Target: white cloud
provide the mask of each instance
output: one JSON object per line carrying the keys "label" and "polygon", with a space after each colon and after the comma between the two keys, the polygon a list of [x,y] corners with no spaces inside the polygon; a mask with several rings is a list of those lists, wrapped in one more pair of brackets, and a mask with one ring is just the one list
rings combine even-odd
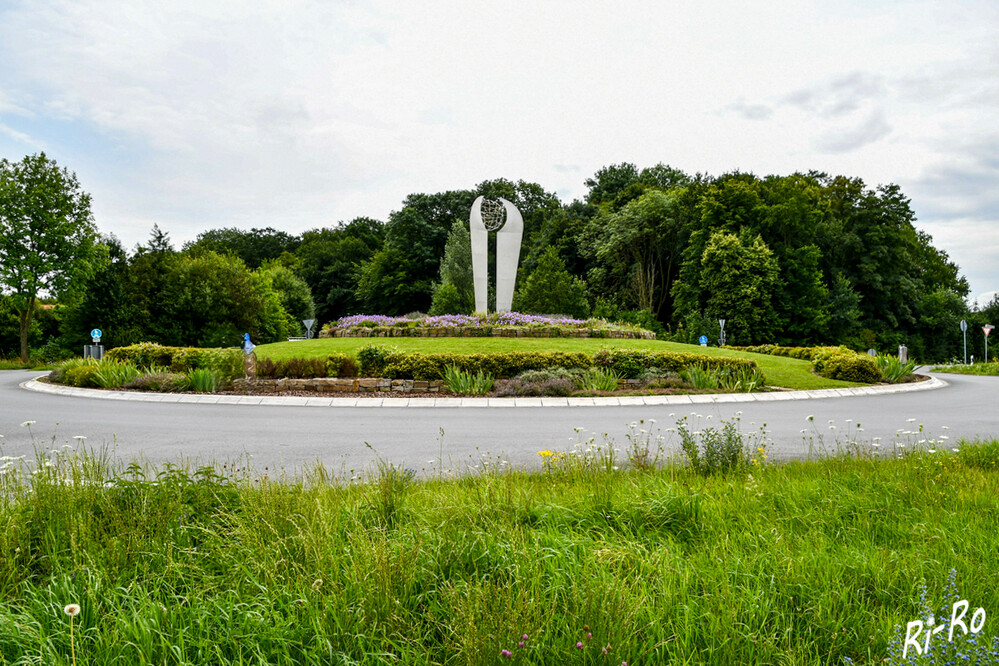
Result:
{"label": "white cloud", "polygon": [[[156,221],[180,243],[207,228],[224,225],[273,226],[294,232],[362,215],[383,218],[409,193],[466,187],[495,176],[536,181],[567,199],[584,195],[583,180],[602,166],[626,160],[642,166],[665,162],[688,171],[719,173],[737,168],[763,174],[813,169],[902,184],[921,218],[957,225],[997,214],[991,204],[980,206],[940,194],[944,181],[957,185],[964,168],[977,168],[961,151],[992,133],[999,86],[996,68],[998,13],[989,2],[878,4],[856,2],[650,3],[487,1],[390,2],[114,2],[107,0],[23,1],[0,8],[0,153],[15,157],[41,146],[78,173],[93,195],[99,224],[134,245]],[[999,272],[982,269],[983,279],[999,283]]]}

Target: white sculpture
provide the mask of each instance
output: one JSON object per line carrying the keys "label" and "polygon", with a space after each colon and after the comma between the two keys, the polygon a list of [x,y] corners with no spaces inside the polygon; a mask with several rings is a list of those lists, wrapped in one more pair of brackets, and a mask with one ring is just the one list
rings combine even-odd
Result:
{"label": "white sculpture", "polygon": [[470,215],[470,229],[475,305],[475,312],[488,312],[488,233],[498,229],[496,256],[496,312],[507,312],[511,310],[523,232],[523,219],[515,205],[501,197],[498,202],[479,197],[474,201]]}

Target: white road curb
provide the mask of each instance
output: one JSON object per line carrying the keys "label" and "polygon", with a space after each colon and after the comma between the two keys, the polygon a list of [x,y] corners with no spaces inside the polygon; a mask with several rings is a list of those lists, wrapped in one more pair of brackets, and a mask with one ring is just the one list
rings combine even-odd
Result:
{"label": "white road curb", "polygon": [[331,407],[408,407],[417,408],[460,407],[491,408],[535,407],[640,406],[658,406],[833,398],[874,396],[936,389],[948,386],[947,382],[932,376],[929,380],[904,384],[804,391],[788,391],[761,393],[707,394],[571,398],[464,398],[450,397],[430,398],[424,397],[408,398],[395,396],[366,398],[344,397],[253,396],[177,394],[169,394],[117,391],[70,387],[29,380],[19,384],[24,389],[44,393],[73,397],[167,403],[222,404],[264,406]]}

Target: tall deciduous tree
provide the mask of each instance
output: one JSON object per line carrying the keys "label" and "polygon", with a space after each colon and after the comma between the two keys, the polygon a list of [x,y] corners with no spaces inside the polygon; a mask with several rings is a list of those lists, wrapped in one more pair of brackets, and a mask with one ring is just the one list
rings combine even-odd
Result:
{"label": "tall deciduous tree", "polygon": [[704,268],[701,274],[702,287],[709,295],[705,307],[706,314],[714,319],[726,319],[729,323],[726,328],[736,334],[741,341],[752,343],[768,340],[773,334],[774,315],[771,298],[779,271],[777,263],[770,250],[759,236],[751,239],[720,231],[711,235],[701,259]]}
{"label": "tall deciduous tree", "polygon": [[15,163],[0,159],[0,286],[10,291],[12,304],[19,317],[21,361],[25,363],[29,360],[28,334],[35,305],[40,293],[57,294],[91,273],[96,255],[94,248],[98,233],[92,217],[90,196],[82,190],[75,175],[42,153],[28,156]]}

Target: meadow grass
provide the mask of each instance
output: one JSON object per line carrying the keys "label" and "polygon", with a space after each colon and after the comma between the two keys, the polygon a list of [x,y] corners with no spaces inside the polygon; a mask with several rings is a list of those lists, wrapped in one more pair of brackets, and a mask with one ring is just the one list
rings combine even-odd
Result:
{"label": "meadow grass", "polygon": [[[758,459],[736,474],[698,474],[680,462],[629,464],[648,440],[640,437],[623,451],[590,440],[574,452],[544,452],[542,471],[516,470],[496,461],[457,479],[433,471],[421,478],[384,460],[365,478],[341,477],[318,465],[298,476],[228,464],[220,468],[117,469],[101,456],[64,449],[40,454],[36,461],[6,460],[0,479],[0,664],[71,664],[71,650],[78,664],[423,664],[809,664],[880,663],[907,622],[926,615],[920,596],[940,600],[949,570],[972,608],[999,609],[999,505],[999,441],[958,445],[960,453],[924,452],[880,458],[865,454],[772,465]],[[80,604],[73,645],[65,605]],[[990,616],[977,640],[988,643],[996,633]]]}
{"label": "meadow grass", "polygon": [[974,375],[999,376],[999,361],[993,363],[955,364],[936,366],[932,368],[932,372],[950,373]]}
{"label": "meadow grass", "polygon": [[508,338],[496,337],[474,338],[327,338],[290,342],[282,342],[256,346],[257,357],[278,361],[296,357],[310,358],[338,352],[356,355],[357,350],[368,345],[393,346],[405,352],[473,354],[495,352],[544,352],[555,351],[592,353],[609,348],[643,349],[703,354],[714,356],[749,358],[756,361],[765,376],[768,385],[803,390],[851,387],[859,384],[823,378],[812,373],[809,361],[769,355],[743,352],[727,349],[653,340],[546,338]]}

